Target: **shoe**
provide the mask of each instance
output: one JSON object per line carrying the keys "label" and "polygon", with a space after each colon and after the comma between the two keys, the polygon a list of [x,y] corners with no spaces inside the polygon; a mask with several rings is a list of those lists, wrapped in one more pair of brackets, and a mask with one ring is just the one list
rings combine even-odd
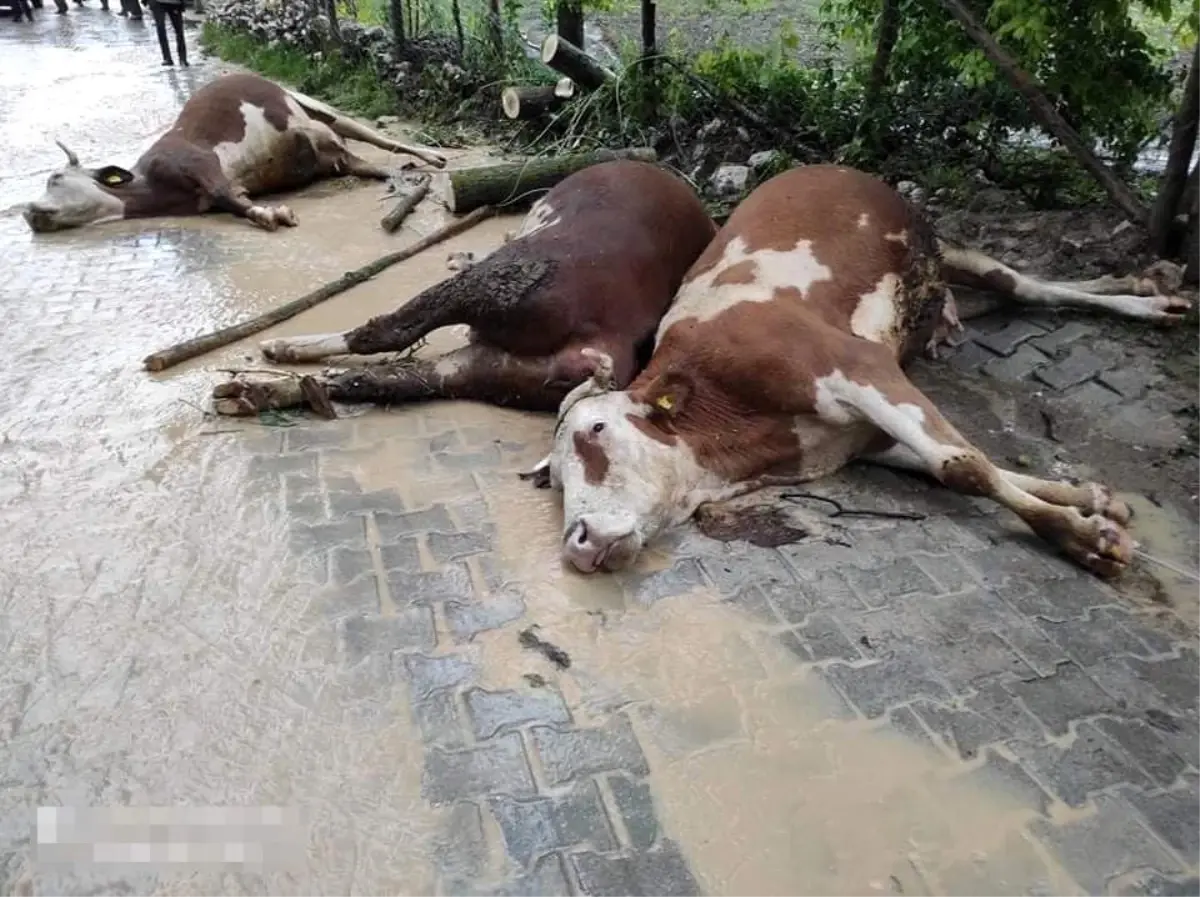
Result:
{"label": "shoe", "polygon": [[161,62],[163,66],[174,66],[174,61],[171,59],[165,59]]}

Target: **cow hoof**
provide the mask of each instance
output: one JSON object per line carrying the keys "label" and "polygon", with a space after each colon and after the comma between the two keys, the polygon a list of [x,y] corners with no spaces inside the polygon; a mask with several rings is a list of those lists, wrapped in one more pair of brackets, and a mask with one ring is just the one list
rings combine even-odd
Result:
{"label": "cow hoof", "polygon": [[267,379],[236,379],[214,386],[212,394],[214,412],[228,416],[245,416],[254,415],[264,411],[298,406],[304,403],[304,395],[299,378],[291,376],[280,376]]}
{"label": "cow hoof", "polygon": [[1060,543],[1063,550],[1090,571],[1105,578],[1116,577],[1125,571],[1133,556],[1133,541],[1124,528],[1113,520],[1099,515],[1086,517],[1074,512],[1076,517],[1069,531],[1065,533]]}
{"label": "cow hoof", "polygon": [[294,227],[298,226],[298,219],[295,213],[288,206],[278,206],[273,210],[276,222],[281,225],[288,227]]}
{"label": "cow hoof", "polygon": [[1097,483],[1087,483],[1087,487],[1091,493],[1090,512],[1103,516],[1121,526],[1127,526],[1133,516],[1131,508],[1124,502],[1113,497],[1111,490],[1107,487]]}

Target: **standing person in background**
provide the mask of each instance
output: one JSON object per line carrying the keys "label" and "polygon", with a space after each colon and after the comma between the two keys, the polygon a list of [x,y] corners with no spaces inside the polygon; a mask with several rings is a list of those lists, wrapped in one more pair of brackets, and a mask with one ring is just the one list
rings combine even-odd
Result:
{"label": "standing person in background", "polygon": [[141,21],[143,18],[143,9],[139,0],[120,0],[121,9],[118,14],[123,17],[127,16],[131,17],[133,21]]}
{"label": "standing person in background", "polygon": [[20,22],[23,18],[29,22],[33,21],[32,9],[28,0],[15,0],[13,21]]}
{"label": "standing person in background", "polygon": [[162,53],[164,66],[173,66],[175,62],[172,58],[166,32],[165,21],[169,16],[175,36],[180,63],[184,66],[189,66],[183,28],[183,0],[147,0],[151,10],[160,47]]}

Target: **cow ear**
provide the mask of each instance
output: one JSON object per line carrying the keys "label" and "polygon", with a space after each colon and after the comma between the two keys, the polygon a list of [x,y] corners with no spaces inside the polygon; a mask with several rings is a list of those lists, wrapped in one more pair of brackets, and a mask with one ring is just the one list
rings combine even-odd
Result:
{"label": "cow ear", "polygon": [[99,169],[93,175],[94,179],[99,183],[105,186],[112,187],[117,187],[125,185],[134,179],[134,175],[126,169],[114,165],[110,165]]}
{"label": "cow ear", "polygon": [[646,399],[651,407],[651,417],[669,420],[678,416],[686,406],[691,391],[689,383],[680,376],[668,374],[652,384],[646,393]]}

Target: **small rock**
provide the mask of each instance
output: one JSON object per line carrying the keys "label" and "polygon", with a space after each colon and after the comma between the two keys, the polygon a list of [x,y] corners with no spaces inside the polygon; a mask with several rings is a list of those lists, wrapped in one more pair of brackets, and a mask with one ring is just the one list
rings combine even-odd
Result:
{"label": "small rock", "polygon": [[386,115],[376,118],[376,125],[380,127],[384,127],[389,125],[398,124],[400,120],[398,116],[392,115]]}
{"label": "small rock", "polygon": [[923,202],[925,197],[925,190],[913,181],[906,180],[899,182],[896,186],[897,191],[909,201],[918,204]]}
{"label": "small rock", "polygon": [[737,197],[745,191],[750,175],[750,170],[749,166],[727,164],[719,167],[710,179],[710,185],[718,197],[725,198]]}
{"label": "small rock", "polygon": [[698,132],[698,136],[703,139],[713,135],[723,128],[725,122],[721,119],[717,118],[710,121],[703,126]]}
{"label": "small rock", "polygon": [[1111,236],[1116,236],[1128,230],[1134,226],[1128,219],[1125,219],[1111,231]]}
{"label": "small rock", "polygon": [[756,172],[760,172],[765,169],[781,163],[783,159],[783,154],[778,150],[771,149],[758,152],[751,155],[747,161],[748,166]]}

